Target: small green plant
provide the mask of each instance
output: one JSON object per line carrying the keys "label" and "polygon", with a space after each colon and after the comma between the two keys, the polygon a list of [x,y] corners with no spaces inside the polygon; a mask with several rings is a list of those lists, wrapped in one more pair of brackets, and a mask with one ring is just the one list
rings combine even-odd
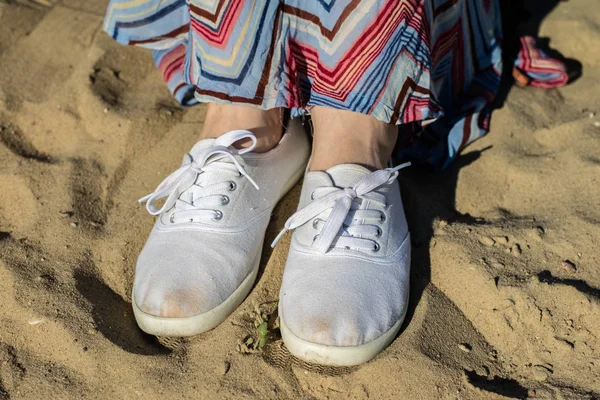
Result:
{"label": "small green plant", "polygon": [[254,353],[260,351],[268,342],[275,324],[272,321],[277,318],[272,314],[270,315],[261,308],[259,304],[254,304],[254,308],[250,315],[255,331],[253,334],[249,335],[242,340],[239,340],[236,347],[239,352],[245,354]]}

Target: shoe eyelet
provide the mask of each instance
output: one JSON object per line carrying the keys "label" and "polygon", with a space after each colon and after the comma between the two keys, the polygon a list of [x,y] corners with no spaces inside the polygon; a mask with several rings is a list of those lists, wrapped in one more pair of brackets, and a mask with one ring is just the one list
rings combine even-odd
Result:
{"label": "shoe eyelet", "polygon": [[229,184],[229,191],[235,191],[237,187],[237,185],[234,181],[230,181]]}
{"label": "shoe eyelet", "polygon": [[312,225],[314,229],[318,229],[318,225],[322,220],[319,218],[315,218],[313,221]]}
{"label": "shoe eyelet", "polygon": [[382,223],[386,221],[386,215],[383,213],[381,213],[380,222]]}
{"label": "shoe eyelet", "polygon": [[223,194],[221,201],[221,205],[226,205],[230,202],[230,198],[228,196],[224,195]]}
{"label": "shoe eyelet", "polygon": [[190,223],[193,223],[194,221],[193,217],[192,219],[191,217],[189,220]]}
{"label": "shoe eyelet", "polygon": [[313,243],[318,239],[319,235],[320,234],[318,234],[314,236],[313,239]]}
{"label": "shoe eyelet", "polygon": [[174,212],[169,218],[170,223],[175,223],[174,218]]}
{"label": "shoe eyelet", "polygon": [[374,244],[373,252],[378,252],[380,250],[380,246],[376,241]]}
{"label": "shoe eyelet", "polygon": [[315,193],[316,192],[312,191],[310,196],[311,200],[314,200],[314,197]]}
{"label": "shoe eyelet", "polygon": [[215,215],[212,219],[214,220],[212,221],[218,221],[222,219],[223,217],[223,213],[221,211],[215,210]]}
{"label": "shoe eyelet", "polygon": [[378,237],[380,237],[382,235],[382,231],[381,228],[377,227],[377,232],[375,236]]}

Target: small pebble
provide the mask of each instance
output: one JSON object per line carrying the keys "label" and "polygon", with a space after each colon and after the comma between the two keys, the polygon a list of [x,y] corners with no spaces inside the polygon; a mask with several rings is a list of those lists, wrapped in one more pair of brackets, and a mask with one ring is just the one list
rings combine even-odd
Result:
{"label": "small pebble", "polygon": [[595,127],[600,127],[600,121],[595,121],[594,124]]}
{"label": "small pebble", "polygon": [[570,319],[566,321],[566,324],[570,327],[572,328],[573,326],[573,321],[574,320]]}
{"label": "small pebble", "polygon": [[43,322],[45,320],[42,318],[33,318],[28,321],[29,326],[30,325],[37,325]]}
{"label": "small pebble", "polygon": [[500,236],[498,237],[494,237],[493,240],[498,243],[502,245],[507,245],[509,242],[509,238],[506,236]]}
{"label": "small pebble", "polygon": [[500,262],[492,262],[491,265],[494,268],[498,269],[502,269],[506,266],[502,263]]}
{"label": "small pebble", "polygon": [[522,252],[522,250],[519,244],[515,244],[511,249],[511,254],[516,257],[520,256]]}
{"label": "small pebble", "polygon": [[595,117],[595,113],[594,112],[590,112],[589,114],[589,118],[591,119]]}
{"label": "small pebble", "polygon": [[487,247],[490,247],[494,245],[495,243],[495,242],[492,238],[488,237],[480,237],[479,240],[480,243]]}
{"label": "small pebble", "polygon": [[533,379],[534,379],[539,382],[542,382],[548,379],[548,374],[544,371],[537,369],[536,368],[533,372]]}
{"label": "small pebble", "polygon": [[534,367],[532,376],[534,380],[539,381],[545,381],[548,377],[548,375],[549,371],[542,367],[538,366]]}
{"label": "small pebble", "polygon": [[229,361],[225,361],[223,366],[222,375],[226,375],[229,372],[231,365]]}
{"label": "small pebble", "polygon": [[562,269],[563,269],[568,272],[573,273],[577,272],[577,268],[576,264],[569,260],[564,260],[561,264]]}
{"label": "small pebble", "polygon": [[463,352],[468,353],[472,350],[472,346],[470,344],[466,343],[462,343],[457,346],[463,351]]}
{"label": "small pebble", "polygon": [[108,113],[109,109],[108,111],[108,108],[106,108],[103,110],[105,114]]}
{"label": "small pebble", "polygon": [[534,230],[533,236],[536,240],[540,241],[544,240],[545,232],[544,228],[539,226]]}
{"label": "small pebble", "polygon": [[75,222],[71,222],[70,225],[72,228],[76,228],[77,227],[77,223]]}

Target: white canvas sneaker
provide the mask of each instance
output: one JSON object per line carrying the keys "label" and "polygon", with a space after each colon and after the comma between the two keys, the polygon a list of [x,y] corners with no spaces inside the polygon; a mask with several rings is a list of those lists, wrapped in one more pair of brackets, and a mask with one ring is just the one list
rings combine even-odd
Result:
{"label": "white canvas sneaker", "polygon": [[294,229],[280,293],[279,309],[280,325],[283,340],[292,354],[306,361],[327,365],[346,366],[355,365],[368,361],[389,345],[398,332],[406,313],[409,294],[410,240],[397,180],[398,170],[407,165],[372,172],[358,165],[338,165],[325,172],[308,172],[305,177],[298,211],[289,218],[282,233],[289,229]]}
{"label": "white canvas sneaker", "polygon": [[[159,336],[190,336],[212,329],[230,315],[249,293],[257,275],[265,233],[273,208],[281,197],[302,177],[309,155],[309,140],[297,122],[293,121],[277,147],[265,153],[252,153],[257,140],[251,132],[243,130],[230,132],[216,139],[209,139],[198,142],[184,158],[183,165],[163,181],[153,193],[140,200],[145,202],[149,212],[158,217],[151,233],[138,259],[132,297],[134,313],[139,326],[147,333]],[[238,150],[233,147],[234,142],[249,138],[254,144],[249,148]],[[157,208],[154,202],[166,197],[163,207]]]}

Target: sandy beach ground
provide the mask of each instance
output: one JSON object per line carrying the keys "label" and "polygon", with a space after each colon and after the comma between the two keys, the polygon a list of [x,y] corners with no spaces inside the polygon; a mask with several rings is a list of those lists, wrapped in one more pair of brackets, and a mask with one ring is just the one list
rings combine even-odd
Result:
{"label": "sandy beach ground", "polygon": [[[469,147],[452,168],[439,175],[420,168],[405,169],[400,178],[414,243],[411,308],[401,335],[376,360],[357,368],[339,369],[305,365],[289,356],[274,328],[268,345],[260,353],[240,353],[238,343],[254,334],[255,305],[268,314],[275,309],[289,236],[275,250],[265,247],[260,277],[252,293],[235,314],[214,330],[189,340],[152,338],[138,331],[130,307],[134,262],[154,221],[137,202],[175,168],[196,137],[204,117],[203,107],[182,110],[171,98],[147,51],[117,45],[99,29],[108,0],[0,0],[0,399],[133,398],[282,399],[499,399],[503,398],[600,399],[600,55],[600,4],[595,0],[562,1],[543,23],[541,35],[550,37],[552,46],[583,63],[583,77],[565,88],[548,90],[512,88],[501,109],[493,114],[490,134]],[[277,208],[267,235],[268,244],[295,208],[300,189],[298,185]]]}

